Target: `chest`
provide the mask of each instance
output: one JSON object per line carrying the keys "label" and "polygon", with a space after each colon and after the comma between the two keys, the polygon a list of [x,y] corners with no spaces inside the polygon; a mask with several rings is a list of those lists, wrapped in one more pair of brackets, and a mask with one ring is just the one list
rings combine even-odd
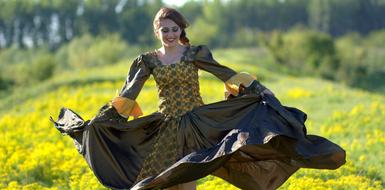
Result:
{"label": "chest", "polygon": [[162,86],[165,85],[187,85],[196,84],[198,81],[198,69],[193,63],[184,61],[182,61],[177,63],[168,65],[157,65],[153,70],[153,74],[154,78],[158,85]]}

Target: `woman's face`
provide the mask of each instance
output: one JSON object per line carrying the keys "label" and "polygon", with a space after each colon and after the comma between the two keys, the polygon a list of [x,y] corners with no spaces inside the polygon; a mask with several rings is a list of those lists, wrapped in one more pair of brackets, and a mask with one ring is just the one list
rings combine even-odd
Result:
{"label": "woman's face", "polygon": [[181,33],[181,30],[179,26],[173,21],[169,19],[161,19],[159,23],[159,28],[155,30],[155,33],[157,37],[161,42],[164,47],[174,47],[178,44]]}

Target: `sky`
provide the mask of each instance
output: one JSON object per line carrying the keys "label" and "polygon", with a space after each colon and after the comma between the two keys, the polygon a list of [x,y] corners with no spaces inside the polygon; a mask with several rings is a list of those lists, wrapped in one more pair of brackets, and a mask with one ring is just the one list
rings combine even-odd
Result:
{"label": "sky", "polygon": [[163,0],[164,3],[171,5],[181,6],[182,5],[189,0]]}
{"label": "sky", "polygon": [[[173,5],[180,6],[189,1],[202,1],[200,0],[162,0],[163,2],[169,5]],[[221,0],[224,2],[230,1],[228,0]],[[282,2],[286,0],[280,0],[278,1],[282,1]]]}

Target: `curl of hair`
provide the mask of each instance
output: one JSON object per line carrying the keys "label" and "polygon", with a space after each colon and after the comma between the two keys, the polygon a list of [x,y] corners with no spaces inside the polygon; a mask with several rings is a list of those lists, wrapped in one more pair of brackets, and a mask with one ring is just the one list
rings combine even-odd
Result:
{"label": "curl of hair", "polygon": [[179,39],[182,44],[185,45],[190,45],[189,40],[186,35],[186,33],[184,29],[182,31]]}

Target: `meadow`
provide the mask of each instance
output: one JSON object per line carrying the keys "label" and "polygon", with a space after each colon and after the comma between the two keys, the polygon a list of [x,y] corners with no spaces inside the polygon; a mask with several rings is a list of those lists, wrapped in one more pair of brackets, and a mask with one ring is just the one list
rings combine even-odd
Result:
{"label": "meadow", "polygon": [[[60,134],[49,121],[49,116],[56,118],[61,107],[68,107],[80,114],[85,119],[91,119],[97,112],[100,107],[112,99],[123,84],[131,61],[124,61],[113,65],[101,66],[58,73],[51,79],[40,84],[21,89],[0,100],[0,189],[80,189],[104,189],[93,175],[83,159],[77,152],[70,138]],[[280,189],[285,190],[310,189],[314,190],[325,189],[352,190],[385,189],[385,98],[383,94],[354,89],[343,84],[310,77],[301,77],[274,72],[274,68],[269,66],[270,58],[259,59],[260,50],[254,49],[226,49],[214,51],[214,55],[220,63],[228,66],[237,71],[246,71],[254,75],[270,88],[281,101],[285,105],[299,108],[308,114],[308,119],[306,123],[309,134],[315,134],[323,136],[342,146],[347,152],[347,163],[342,167],[336,170],[324,170],[302,169],[289,178]],[[200,72],[201,93],[205,103],[215,102],[223,99],[223,83],[208,73]],[[146,83],[137,100],[146,114],[156,111],[157,101],[156,85],[151,77]],[[238,189],[218,178],[208,176],[198,181],[198,190],[205,190],[223,189],[227,190]]]}

